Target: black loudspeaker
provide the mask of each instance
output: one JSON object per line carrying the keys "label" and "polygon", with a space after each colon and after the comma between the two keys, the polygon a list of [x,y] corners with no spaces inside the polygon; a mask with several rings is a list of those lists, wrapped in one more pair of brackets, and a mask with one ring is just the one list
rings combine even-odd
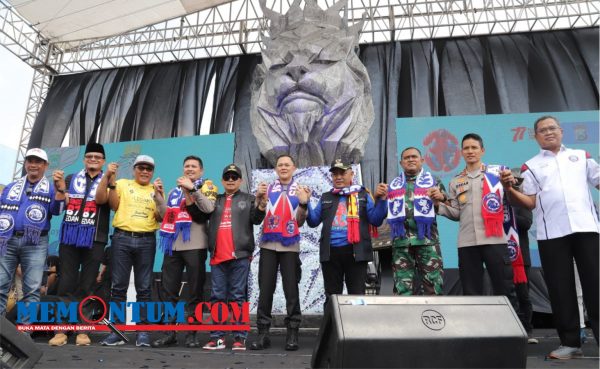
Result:
{"label": "black loudspeaker", "polygon": [[17,330],[15,326],[3,317],[0,317],[0,368],[9,368],[13,369],[32,368],[38,362],[42,355],[42,352],[30,338]]}
{"label": "black loudspeaker", "polygon": [[525,368],[527,355],[527,335],[506,296],[437,296],[433,297],[415,296],[375,296],[333,295],[326,309],[310,364],[314,368],[336,367],[341,368],[514,368]]}

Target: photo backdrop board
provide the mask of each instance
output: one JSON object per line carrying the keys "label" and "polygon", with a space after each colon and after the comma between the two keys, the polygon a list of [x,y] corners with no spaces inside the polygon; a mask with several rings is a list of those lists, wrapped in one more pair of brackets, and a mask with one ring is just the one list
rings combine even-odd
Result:
{"label": "photo backdrop board", "polygon": [[[558,118],[564,131],[563,143],[566,147],[586,150],[598,162],[599,111],[577,111],[568,112],[517,114],[406,118],[397,118],[396,124],[398,156],[405,147],[414,146],[420,149],[425,159],[424,167],[440,178],[447,189],[451,178],[464,168],[464,162],[461,155],[461,140],[464,135],[471,132],[479,134],[483,138],[485,151],[483,158],[484,163],[506,165],[512,168],[519,168],[528,160],[538,153],[540,149],[534,137],[533,125],[536,119],[545,115],[551,115]],[[439,216],[438,221],[444,265],[445,268],[457,268],[458,264],[456,247],[458,223]],[[540,266],[534,224],[529,232],[532,266]],[[592,194],[598,204],[598,190],[592,189]]]}
{"label": "photo backdrop board", "polygon": [[[183,159],[189,155],[199,156],[204,162],[204,179],[210,179],[217,185],[219,192],[223,191],[220,179],[224,167],[232,162],[234,149],[234,139],[235,135],[231,133],[200,136],[134,141],[104,144],[106,155],[106,165],[111,162],[119,162],[118,178],[133,178],[133,163],[137,155],[142,154],[150,155],[154,158],[156,166],[153,180],[159,177],[163,180],[166,193],[176,186],[176,179],[183,174]],[[83,167],[83,158],[85,150],[85,145],[76,147],[54,148],[44,148],[48,153],[50,165],[45,175],[51,180],[53,170],[60,169],[65,170],[65,176],[80,171]],[[52,226],[50,234],[50,241],[49,254],[58,255],[59,234],[60,224],[64,215],[52,218]],[[163,258],[163,253],[157,250],[153,271],[160,272]],[[111,212],[111,225],[112,221],[113,212]]]}

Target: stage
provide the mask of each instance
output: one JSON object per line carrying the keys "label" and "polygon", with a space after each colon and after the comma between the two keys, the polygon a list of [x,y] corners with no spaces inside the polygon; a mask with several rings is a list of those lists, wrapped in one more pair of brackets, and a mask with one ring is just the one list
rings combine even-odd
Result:
{"label": "stage", "polygon": [[[103,335],[92,335],[93,344],[89,347],[78,347],[74,345],[74,337],[70,337],[69,344],[61,347],[49,347],[46,338],[38,337],[35,341],[44,354],[34,368],[164,368],[310,368],[311,355],[317,334],[317,329],[303,329],[300,333],[299,341],[300,349],[295,352],[288,352],[283,350],[285,336],[282,329],[272,335],[272,348],[262,351],[231,352],[231,340],[227,341],[228,349],[210,352],[200,349],[188,349],[183,346],[183,333],[179,338],[180,345],[159,349],[135,347],[135,336],[131,334],[131,340],[127,345],[113,347],[101,346],[97,343]],[[599,360],[599,352],[592,335],[591,330],[587,330],[588,342],[583,345],[584,358],[563,361],[559,360],[546,360],[545,355],[560,345],[554,329],[536,329],[533,334],[540,342],[536,345],[528,345],[527,368],[598,368]],[[200,337],[202,344],[208,340],[208,334],[202,333]],[[249,341],[256,337],[253,331]]]}

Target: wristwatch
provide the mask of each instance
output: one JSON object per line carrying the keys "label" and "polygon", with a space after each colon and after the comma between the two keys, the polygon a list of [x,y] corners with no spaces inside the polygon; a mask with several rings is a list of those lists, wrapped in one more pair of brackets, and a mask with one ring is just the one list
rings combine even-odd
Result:
{"label": "wristwatch", "polygon": [[116,189],[116,186],[114,185],[109,184],[108,183],[107,188],[112,190]]}

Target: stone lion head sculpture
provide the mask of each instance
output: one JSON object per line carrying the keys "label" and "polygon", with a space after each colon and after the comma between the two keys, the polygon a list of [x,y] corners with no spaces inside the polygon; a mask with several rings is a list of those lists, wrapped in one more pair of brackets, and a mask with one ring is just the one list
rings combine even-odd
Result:
{"label": "stone lion head sculpture", "polygon": [[[270,21],[269,34],[263,36],[262,62],[256,68],[252,86],[251,125],[262,154],[274,165],[277,157],[282,154],[293,155],[299,167],[328,165],[335,159],[341,158],[346,161],[358,163],[362,158],[369,129],[373,121],[373,109],[370,80],[365,67],[357,56],[359,34],[363,21],[348,27],[346,0],[342,0],[325,10],[321,9],[314,0],[305,0],[304,9],[299,8],[300,0],[295,0],[286,14],[282,15],[267,8],[265,0],[260,2],[265,17]],[[344,17],[340,17],[341,8],[346,8]]]}

